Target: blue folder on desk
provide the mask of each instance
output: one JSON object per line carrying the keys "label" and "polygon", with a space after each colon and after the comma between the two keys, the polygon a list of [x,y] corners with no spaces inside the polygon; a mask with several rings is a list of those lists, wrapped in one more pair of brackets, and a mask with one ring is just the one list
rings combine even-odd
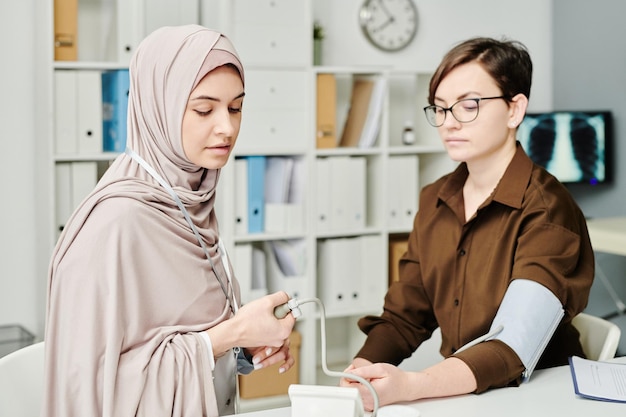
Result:
{"label": "blue folder on desk", "polygon": [[246,158],[248,165],[248,233],[260,233],[264,231],[264,196],[265,180],[266,160],[266,156],[247,156]]}

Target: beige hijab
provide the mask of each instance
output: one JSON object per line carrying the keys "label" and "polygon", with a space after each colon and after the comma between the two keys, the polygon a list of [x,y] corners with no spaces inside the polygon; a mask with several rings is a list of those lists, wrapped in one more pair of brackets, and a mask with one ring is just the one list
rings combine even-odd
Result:
{"label": "beige hijab", "polygon": [[[46,381],[43,416],[217,416],[218,410],[228,410],[233,394],[233,378],[213,378],[207,348],[198,333],[230,317],[233,297],[239,298],[236,282],[229,286],[223,263],[217,250],[218,228],[213,208],[219,171],[201,168],[192,164],[184,154],[181,137],[182,119],[190,92],[208,72],[224,64],[233,64],[243,77],[243,69],[232,44],[221,34],[196,25],[162,28],[149,35],[139,46],[131,62],[127,145],[168,182],[182,201],[208,249],[216,271],[212,268],[192,231],[172,197],[146,170],[125,154],[117,158],[93,191],[80,205],[67,223],[53,254],[50,267],[46,335]],[[215,368],[232,365],[232,355],[225,355]],[[222,281],[229,294],[226,298],[218,279]]]}

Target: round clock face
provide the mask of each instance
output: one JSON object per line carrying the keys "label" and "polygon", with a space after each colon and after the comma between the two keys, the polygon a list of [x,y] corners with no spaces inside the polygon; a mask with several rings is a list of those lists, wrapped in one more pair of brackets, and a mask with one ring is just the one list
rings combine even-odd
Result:
{"label": "round clock face", "polygon": [[359,20],[361,28],[366,37],[373,45],[382,50],[387,51],[397,51],[402,49],[411,43],[417,31],[418,23],[418,19],[417,10],[413,0],[366,0],[362,6],[359,13]]}

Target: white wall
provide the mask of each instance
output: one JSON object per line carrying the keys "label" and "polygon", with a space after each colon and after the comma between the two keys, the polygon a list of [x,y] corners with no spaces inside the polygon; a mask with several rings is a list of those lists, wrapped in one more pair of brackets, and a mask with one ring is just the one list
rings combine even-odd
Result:
{"label": "white wall", "polygon": [[[0,209],[0,325],[19,322],[42,337],[45,306],[46,272],[52,242],[41,241],[37,232],[45,217],[49,215],[50,191],[47,187],[46,146],[36,139],[39,134],[37,121],[50,116],[46,112],[49,95],[45,88],[45,65],[53,45],[37,45],[38,40],[47,39],[40,32],[49,30],[49,22],[38,21],[43,9],[50,7],[51,0],[5,0],[0,3],[0,35],[3,40],[3,63],[0,67],[0,139],[4,145],[4,152],[0,153],[0,177],[4,184]],[[398,68],[416,70],[433,70],[446,50],[454,43],[474,35],[507,36],[522,41],[529,47],[536,68],[530,107],[536,110],[550,109],[552,104],[552,1],[528,0],[523,2],[512,0],[416,0],[420,18],[420,27],[416,40],[408,50],[393,54],[384,54],[369,46],[361,35],[357,18],[358,8],[363,0],[313,0],[316,15],[325,26],[327,37],[324,47],[324,63],[330,65],[392,65]]]}
{"label": "white wall", "polygon": [[538,0],[517,1],[513,0],[414,0],[419,13],[419,26],[415,40],[408,48],[400,52],[388,53],[380,51],[368,44],[361,32],[358,22],[358,11],[364,0],[313,0],[315,17],[324,27],[326,33],[322,60],[324,65],[387,65],[402,69],[433,71],[445,53],[453,45],[469,37],[478,36],[507,37],[521,41],[529,48],[535,68],[530,104],[531,110],[538,111],[552,109],[552,1]]}
{"label": "white wall", "polygon": [[2,147],[0,154],[0,178],[2,182],[0,212],[0,324],[20,323],[32,332],[39,332],[43,313],[42,296],[45,280],[38,272],[41,257],[38,251],[37,233],[36,178],[36,165],[35,126],[38,120],[44,120],[48,115],[40,113],[35,85],[35,0],[20,0],[0,2],[0,38],[2,42],[2,64],[0,70],[0,136]]}

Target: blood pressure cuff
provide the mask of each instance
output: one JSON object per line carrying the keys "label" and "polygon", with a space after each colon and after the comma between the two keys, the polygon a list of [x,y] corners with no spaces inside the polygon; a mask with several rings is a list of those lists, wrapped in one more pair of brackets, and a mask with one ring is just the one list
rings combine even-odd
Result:
{"label": "blood pressure cuff", "polygon": [[564,310],[559,300],[549,289],[534,281],[526,279],[515,279],[510,283],[488,333],[493,335],[485,340],[500,340],[514,350],[524,365],[523,381],[527,381],[535,368],[539,359],[564,316]]}

